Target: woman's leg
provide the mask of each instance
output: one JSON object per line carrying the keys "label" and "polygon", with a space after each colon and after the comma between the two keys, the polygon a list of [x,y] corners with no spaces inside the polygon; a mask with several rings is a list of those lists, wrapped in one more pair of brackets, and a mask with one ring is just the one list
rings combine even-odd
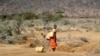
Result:
{"label": "woman's leg", "polygon": [[52,51],[55,51],[56,49],[57,48],[52,48]]}

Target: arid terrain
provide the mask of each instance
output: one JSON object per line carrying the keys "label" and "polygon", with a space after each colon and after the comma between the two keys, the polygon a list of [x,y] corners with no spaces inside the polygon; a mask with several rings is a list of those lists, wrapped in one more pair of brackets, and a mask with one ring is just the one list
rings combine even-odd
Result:
{"label": "arid terrain", "polygon": [[[100,56],[100,19],[96,18],[67,18],[65,19],[66,18],[56,21],[52,21],[46,22],[40,19],[30,20],[26,20],[24,19],[21,21],[13,19],[2,21],[1,19],[0,23],[1,21],[0,27],[1,25],[0,32],[1,30],[0,39],[0,56]],[[45,37],[48,32],[52,30],[51,29],[54,24],[57,24],[57,41],[58,45],[56,51],[54,52],[51,51],[49,47],[49,43],[46,39]],[[44,52],[42,53],[37,53],[35,49],[35,48],[39,46],[44,46]],[[18,24],[17,22],[22,22]],[[19,29],[19,31],[17,30],[15,29]]]}
{"label": "arid terrain", "polygon": [[7,45],[5,46],[1,46],[0,49],[0,56],[64,56],[68,55],[69,56],[74,56],[72,55],[76,56],[74,55],[78,56],[82,55],[83,56],[82,54],[77,54],[75,53],[71,54],[73,53],[60,52],[58,51],[54,52],[48,51],[44,53],[36,53],[34,50],[34,48],[25,48],[15,45]]}
{"label": "arid terrain", "polygon": [[[58,41],[58,46],[56,51],[55,52],[49,51],[51,50],[46,49],[44,53],[37,53],[35,50],[35,48],[32,48],[28,47],[28,44],[19,44],[21,45],[17,44],[12,45],[4,44],[0,44],[0,56],[100,56],[100,32],[91,32],[93,31],[87,32],[83,32],[73,31],[70,31],[66,32],[58,32],[57,35],[59,40]],[[83,42],[86,41],[81,39],[81,40],[79,39],[83,37],[84,39],[85,37],[88,42]]]}
{"label": "arid terrain", "polygon": [[[100,56],[100,0],[0,0],[0,56]],[[55,52],[52,52],[49,46],[50,43],[49,42],[46,38],[47,33],[50,32],[55,24],[57,25],[57,47]],[[36,48],[40,49],[37,47],[41,47],[43,48],[40,54]]]}

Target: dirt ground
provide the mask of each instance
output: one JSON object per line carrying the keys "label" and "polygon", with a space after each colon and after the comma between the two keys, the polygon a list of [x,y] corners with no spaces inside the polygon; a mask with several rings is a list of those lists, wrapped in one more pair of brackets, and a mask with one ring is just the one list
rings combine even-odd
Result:
{"label": "dirt ground", "polygon": [[56,52],[49,51],[42,53],[36,53],[34,48],[23,48],[22,46],[16,45],[1,45],[3,46],[0,45],[1,46],[0,49],[0,56],[67,56],[65,55],[70,56],[84,56],[81,54],[79,54],[73,53],[74,54],[70,53],[63,52],[55,51]]}
{"label": "dirt ground", "polygon": [[57,34],[58,38],[67,38],[69,35],[70,33],[70,37],[73,38],[82,37],[82,36],[87,38],[88,40],[89,38],[89,43],[83,46],[75,48],[77,49],[76,52],[68,52],[58,51],[58,50],[54,52],[47,50],[43,53],[37,53],[35,50],[35,48],[30,48],[26,47],[28,48],[24,47],[24,45],[12,45],[0,44],[0,56],[100,56],[100,51],[97,51],[99,52],[95,54],[91,53],[88,53],[88,48],[90,52],[91,51],[93,46],[94,48],[99,47],[100,49],[100,32],[91,32],[93,31],[89,32],[82,32],[72,31],[70,32],[65,32],[61,33],[63,32],[58,32]]}

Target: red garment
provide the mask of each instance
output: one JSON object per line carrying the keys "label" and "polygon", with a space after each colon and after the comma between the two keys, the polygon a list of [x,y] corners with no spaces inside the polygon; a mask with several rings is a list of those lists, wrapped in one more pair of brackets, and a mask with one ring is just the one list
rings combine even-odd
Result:
{"label": "red garment", "polygon": [[56,48],[57,44],[56,39],[56,31],[53,35],[53,37],[50,37],[50,41],[49,39],[50,43],[50,47],[52,48]]}

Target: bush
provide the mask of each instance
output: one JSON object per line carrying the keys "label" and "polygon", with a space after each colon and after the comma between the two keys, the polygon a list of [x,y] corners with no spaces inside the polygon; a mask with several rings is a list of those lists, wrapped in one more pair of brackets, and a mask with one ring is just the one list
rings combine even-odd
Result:
{"label": "bush", "polygon": [[66,20],[62,23],[65,25],[71,24],[71,22],[67,20]]}
{"label": "bush", "polygon": [[80,40],[84,42],[89,42],[87,38],[85,37],[80,37]]}
{"label": "bush", "polygon": [[22,13],[20,14],[21,18],[28,20],[31,19],[37,19],[37,15],[33,13]]}
{"label": "bush", "polygon": [[4,21],[5,20],[11,20],[12,18],[12,16],[10,15],[0,15],[0,19]]}
{"label": "bush", "polygon": [[[0,39],[2,39],[3,43],[7,43],[11,44],[15,42],[18,41],[16,39],[16,35],[19,35],[19,31],[17,30],[19,30],[19,26],[17,21],[15,20],[4,20],[6,21],[1,22],[0,27]],[[12,40],[12,38],[13,38],[13,39]],[[15,40],[16,40],[17,41],[15,41]]]}
{"label": "bush", "polygon": [[21,27],[31,27],[35,25],[32,23],[35,23],[31,20],[24,20],[22,24],[21,23]]}
{"label": "bush", "polygon": [[62,19],[60,18],[64,18],[65,17],[61,14],[63,13],[57,12],[53,15],[53,21],[56,21]]}
{"label": "bush", "polygon": [[45,21],[55,21],[59,20],[64,17],[62,14],[63,13],[57,12],[53,14],[49,12],[45,12],[43,13],[38,15],[39,20],[40,19],[43,19]]}
{"label": "bush", "polygon": [[44,13],[38,15],[38,18],[43,20],[44,21],[51,21],[53,16],[53,15],[48,12],[44,12]]}

